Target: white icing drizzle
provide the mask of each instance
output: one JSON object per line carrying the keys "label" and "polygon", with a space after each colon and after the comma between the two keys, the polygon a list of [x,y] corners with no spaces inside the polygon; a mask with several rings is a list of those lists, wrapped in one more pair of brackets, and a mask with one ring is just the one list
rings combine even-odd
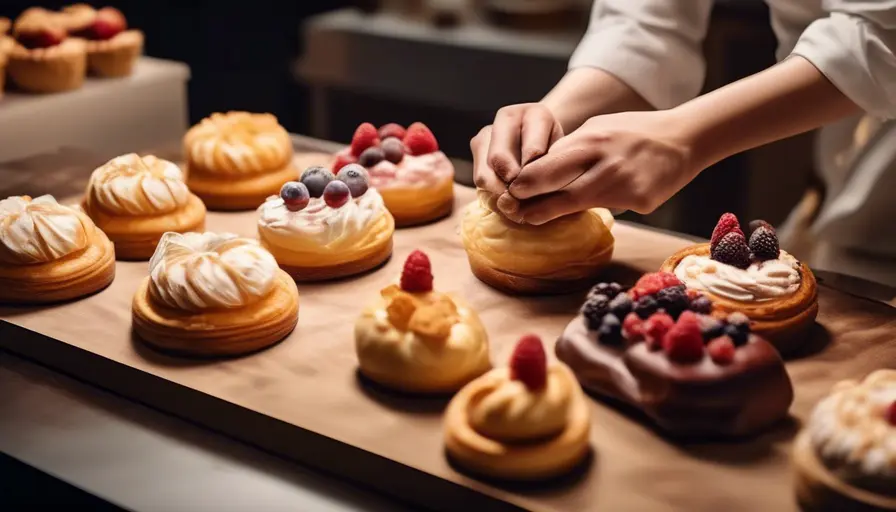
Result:
{"label": "white icing drizzle", "polygon": [[59,204],[51,195],[44,195],[32,200],[23,196],[14,196],[0,201],[0,262],[10,264],[38,264],[56,260],[85,248],[89,241],[88,235],[94,227],[85,216],[73,208]]}
{"label": "white icing drizzle", "polygon": [[131,153],[114,158],[94,171],[88,185],[89,199],[95,202],[107,211],[121,215],[148,215],[168,213],[184,206],[189,201],[189,190],[184,182],[183,173],[175,163],[149,155],[144,157]]}

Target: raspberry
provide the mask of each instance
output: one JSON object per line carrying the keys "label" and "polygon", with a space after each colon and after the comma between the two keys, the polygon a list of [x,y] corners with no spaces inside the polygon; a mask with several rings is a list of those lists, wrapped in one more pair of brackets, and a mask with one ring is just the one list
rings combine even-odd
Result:
{"label": "raspberry", "polygon": [[517,343],[510,360],[510,373],[511,379],[521,381],[529,389],[534,391],[545,387],[547,379],[547,359],[541,339],[537,336],[531,334],[522,337]]}
{"label": "raspberry", "polygon": [[610,312],[617,316],[619,318],[624,318],[628,313],[632,311],[633,305],[632,299],[627,294],[621,293],[609,302],[609,306]]}
{"label": "raspberry", "polygon": [[673,274],[666,272],[656,272],[643,275],[636,283],[630,292],[633,299],[637,299],[645,295],[652,295],[665,288],[673,286],[678,286],[682,284],[680,280]]}
{"label": "raspberry", "polygon": [[753,232],[749,240],[749,248],[754,258],[761,261],[773,260],[778,258],[780,250],[778,238],[773,230],[768,227],[761,226]]}
{"label": "raspberry", "polygon": [[399,139],[403,139],[406,135],[407,131],[404,127],[396,123],[389,123],[380,127],[378,131],[378,135],[381,140],[385,141],[386,138],[393,137]]}
{"label": "raspberry", "polygon": [[766,221],[757,219],[750,222],[748,226],[750,233],[752,233],[761,227],[765,227],[769,229],[773,232],[775,232],[774,227]]}
{"label": "raspberry", "polygon": [[713,362],[720,365],[726,365],[731,363],[734,359],[736,349],[733,340],[727,336],[723,336],[714,339],[708,343],[706,350]]}
{"label": "raspberry", "polygon": [[342,168],[350,164],[357,163],[357,159],[353,155],[339,154],[334,161],[332,168],[332,172],[335,176]]}
{"label": "raspberry", "polygon": [[888,422],[893,426],[896,427],[896,400],[894,400],[887,409],[885,417]]}
{"label": "raspberry", "polygon": [[428,292],[433,290],[433,278],[430,261],[427,255],[419,250],[414,250],[408,257],[405,262],[401,276],[400,283],[401,289],[408,292]]}
{"label": "raspberry", "polygon": [[646,295],[638,299],[634,306],[634,311],[640,318],[645,319],[649,317],[655,313],[659,307],[656,299],[650,295]]}
{"label": "raspberry", "polygon": [[731,232],[722,237],[718,244],[711,249],[711,258],[716,261],[742,269],[746,269],[750,264],[750,252],[745,239],[741,233]]}
{"label": "raspberry", "polygon": [[615,298],[622,290],[622,286],[615,282],[613,283],[600,283],[596,285],[589,291],[588,296],[596,295],[597,294],[604,295],[611,299]]}
{"label": "raspberry", "polygon": [[351,142],[351,154],[356,157],[360,156],[364,150],[374,146],[378,146],[380,143],[376,128],[370,123],[362,123],[356,130]]}
{"label": "raspberry", "polygon": [[678,322],[669,329],[663,339],[663,349],[669,359],[679,363],[694,363],[702,359],[704,351],[703,339],[698,318],[693,312],[685,311],[679,318]]}
{"label": "raspberry", "polygon": [[601,343],[610,344],[615,344],[622,340],[622,325],[620,322],[618,317],[611,313],[607,313],[603,318],[600,326],[597,331],[598,339]]}
{"label": "raspberry", "polygon": [[609,300],[607,296],[598,294],[588,297],[580,310],[581,314],[584,316],[589,330],[597,330],[602,322],[603,318],[609,311]]}
{"label": "raspberry", "polygon": [[739,222],[735,215],[731,213],[726,213],[721,216],[714,229],[711,238],[710,246],[713,250],[724,236],[732,232],[738,233],[743,237],[744,235],[740,227]]}
{"label": "raspberry", "polygon": [[675,286],[663,289],[657,292],[656,299],[658,306],[663,309],[674,318],[678,316],[689,307],[689,301],[684,286]]}
{"label": "raspberry", "polygon": [[622,332],[626,339],[630,341],[638,341],[643,335],[642,330],[645,322],[638,315],[633,312],[628,314],[625,318],[622,325]]}
{"label": "raspberry", "polygon": [[412,124],[408,129],[406,135],[403,140],[404,144],[408,149],[411,154],[416,156],[435,152],[439,150],[438,144],[434,136],[427,126],[422,123],[417,122]]}
{"label": "raspberry", "polygon": [[642,326],[642,332],[652,350],[658,350],[662,348],[662,342],[666,334],[675,323],[671,316],[665,313],[656,313],[646,320]]}

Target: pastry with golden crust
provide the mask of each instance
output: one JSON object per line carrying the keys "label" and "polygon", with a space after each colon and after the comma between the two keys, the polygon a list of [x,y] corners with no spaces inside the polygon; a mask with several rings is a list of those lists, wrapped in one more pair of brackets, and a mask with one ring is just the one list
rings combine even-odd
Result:
{"label": "pastry with golden crust", "polygon": [[346,166],[336,177],[324,167],[312,167],[304,171],[300,182],[289,182],[283,185],[279,195],[269,197],[259,208],[258,233],[262,245],[273,254],[280,266],[297,281],[317,281],[345,277],[365,272],[383,264],[391,256],[394,221],[376,190],[369,188],[366,171],[360,165]]}
{"label": "pastry with golden crust", "polygon": [[462,468],[474,474],[494,479],[531,481],[544,480],[566,474],[581,464],[590,452],[590,411],[582,390],[572,373],[563,363],[547,361],[541,339],[529,334],[519,341],[511,358],[509,368],[497,368],[467,384],[449,403],[445,417],[445,444],[447,455]]}
{"label": "pastry with golden crust", "polygon": [[17,19],[13,27],[13,36],[15,41],[8,53],[7,71],[12,82],[21,89],[28,92],[43,93],[54,93],[80,88],[83,84],[86,73],[86,45],[84,40],[69,37],[57,14],[38,8],[31,8],[22,13]]}
{"label": "pastry with golden crust", "polygon": [[293,149],[289,135],[273,115],[233,111],[225,113],[214,113],[190,129],[184,139],[188,186],[211,210],[247,210],[256,208],[272,195],[276,195],[283,184],[297,178],[297,172],[293,164]]}
{"label": "pastry with golden crust", "polygon": [[434,291],[431,264],[427,256],[421,251],[413,251],[406,260],[400,282],[384,288],[378,301],[364,310],[355,325],[355,345],[361,373],[372,380],[390,388],[409,393],[452,393],[491,368],[487,335],[485,329],[474,310],[458,297]]}
{"label": "pastry with golden crust", "polygon": [[206,210],[201,200],[188,190],[179,167],[173,163],[150,155],[142,156],[132,153],[114,158],[94,171],[89,181],[82,208],[115,244],[117,258],[125,260],[145,260],[152,256],[162,235],[167,232],[204,231]]}
{"label": "pastry with golden crust", "polygon": [[461,229],[462,239],[474,275],[487,284],[503,291],[521,294],[546,294],[569,293],[589,287],[612,258],[615,241],[611,232],[613,217],[607,209],[593,209],[566,216],[538,226],[514,222],[498,211],[496,196],[479,189],[477,199],[464,209]]}
{"label": "pastry with golden crust", "polygon": [[77,298],[99,291],[111,283],[115,274],[115,252],[112,244],[103,232],[96,227],[89,217],[75,208],[61,205],[51,196],[47,195],[32,199],[27,196],[14,196],[0,201],[0,303],[34,304],[55,302]]}
{"label": "pastry with golden crust", "polygon": [[875,371],[860,381],[850,380],[838,383],[829,395],[817,404],[794,445],[793,459],[796,477],[795,482],[796,494],[802,509],[809,512],[830,511],[872,511],[879,512],[896,510],[896,370],[887,369]]}
{"label": "pastry with golden crust", "polygon": [[254,240],[232,234],[207,232],[203,233],[165,233],[149,263],[150,275],[141,282],[132,302],[133,328],[137,336],[147,343],[163,351],[202,356],[231,356],[253,352],[267,347],[285,338],[295,327],[298,320],[299,296],[294,281],[278,267],[273,257]]}
{"label": "pastry with golden crust", "polygon": [[97,10],[89,5],[81,3],[65,7],[58,16],[69,35],[86,41],[87,66],[90,73],[103,77],[121,77],[130,75],[143,49],[144,35],[142,31],[128,28],[125,16],[117,8],[105,7]]}
{"label": "pastry with golden crust", "polygon": [[780,248],[773,227],[758,220],[748,242],[733,214],[724,214],[718,223],[711,242],[687,247],[674,254],[663,263],[661,270],[675,274],[687,287],[707,294],[712,300],[715,308],[714,313],[722,318],[733,312],[741,312],[750,319],[753,332],[768,340],[785,356],[799,349],[807,339],[818,312],[817,284],[813,274],[807,266]]}

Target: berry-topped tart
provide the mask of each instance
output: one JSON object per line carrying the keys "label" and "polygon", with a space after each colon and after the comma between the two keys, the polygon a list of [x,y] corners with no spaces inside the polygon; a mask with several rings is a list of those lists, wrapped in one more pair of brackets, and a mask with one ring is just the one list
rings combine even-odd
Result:
{"label": "berry-topped tart", "polygon": [[819,402],[796,440],[793,455],[796,478],[796,494],[802,509],[808,511],[896,511],[896,370],[886,369],[873,372],[860,381],[850,380],[836,384],[830,395]]}
{"label": "berry-topped tart", "polygon": [[283,185],[278,195],[269,197],[259,208],[258,233],[262,245],[272,253],[281,267],[298,281],[314,281],[338,278],[361,273],[378,267],[391,256],[394,219],[385,206],[379,193],[369,186],[370,179],[366,170],[359,165],[344,166],[335,176],[329,169],[322,167],[310,167],[303,172],[299,181],[292,181]]}
{"label": "berry-topped tart", "polygon": [[358,164],[366,168],[370,176],[370,184],[379,191],[399,227],[423,224],[449,215],[453,209],[454,195],[453,191],[454,165],[440,149],[437,140],[425,124],[417,122],[406,128],[394,123],[384,125],[378,129],[369,123],[363,123],[357,129],[349,146],[337,154],[331,171],[337,173],[348,164]]}
{"label": "berry-topped tart", "polygon": [[138,58],[142,52],[144,41],[144,34],[140,30],[128,29],[127,21],[122,12],[113,7],[104,7],[98,10],[86,4],[78,3],[64,8],[58,15],[70,36],[86,40],[87,62],[88,70],[95,75],[105,77],[120,77],[130,75]]}
{"label": "berry-topped tart", "polygon": [[734,214],[727,213],[722,216],[713,232],[711,242],[687,247],[674,254],[663,263],[661,270],[674,274],[690,289],[702,292],[712,299],[717,316],[723,317],[733,312],[743,313],[749,318],[753,332],[767,339],[784,355],[792,353],[806,341],[811,327],[818,313],[817,285],[813,274],[808,266],[780,248],[775,228],[760,219],[749,224],[749,238],[744,233]]}
{"label": "berry-topped tart", "polygon": [[582,464],[589,455],[590,411],[582,390],[569,368],[563,363],[549,360],[540,337],[526,334],[517,342],[507,367],[497,368],[467,384],[449,403],[445,417],[445,446],[448,457],[460,467],[476,475],[501,480],[534,481],[551,479],[570,472]]}
{"label": "berry-topped tart", "polygon": [[426,254],[418,250],[411,253],[405,262],[399,283],[389,285],[381,290],[379,298],[362,312],[355,326],[355,345],[361,374],[375,382],[401,392],[428,394],[452,393],[491,368],[487,334],[476,312],[460,298],[434,290],[431,262]]}
{"label": "berry-topped tart", "polygon": [[82,86],[85,78],[87,62],[85,40],[69,37],[59,15],[41,8],[29,8],[17,18],[13,27],[13,35],[15,42],[8,54],[7,71],[12,81],[16,86],[25,91],[39,93],[52,93],[76,89]]}
{"label": "berry-topped tart", "polygon": [[755,434],[785,417],[793,399],[793,389],[780,356],[772,345],[751,331],[748,319],[741,313],[732,313],[722,320],[713,316],[716,306],[707,295],[689,289],[673,274],[660,272],[645,275],[627,292],[615,283],[600,283],[590,291],[578,315],[565,329],[555,347],[558,358],[570,366],[583,387],[592,392],[627,403],[644,413],[662,430],[675,437],[740,437]]}

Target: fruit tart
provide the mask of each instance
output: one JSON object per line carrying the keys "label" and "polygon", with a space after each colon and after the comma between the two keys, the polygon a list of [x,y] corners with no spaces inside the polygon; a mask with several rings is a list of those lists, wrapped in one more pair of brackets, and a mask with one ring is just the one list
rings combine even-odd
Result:
{"label": "fruit tart", "polygon": [[186,161],[188,186],[211,210],[249,210],[257,208],[267,197],[277,194],[283,184],[296,179],[298,173],[292,163],[293,149],[289,135],[273,115],[232,111],[225,113],[214,113],[190,129],[184,137],[184,150]]}
{"label": "fruit tart", "polygon": [[563,217],[541,225],[519,224],[500,213],[495,196],[479,189],[477,199],[464,209],[461,230],[462,239],[473,274],[487,284],[503,291],[521,294],[549,294],[568,293],[584,289],[592,285],[599,274],[611,260],[615,243],[611,230],[614,220],[608,209],[598,208]]}
{"label": "fruit tart", "polygon": [[720,219],[713,233],[711,242],[687,247],[674,254],[663,263],[661,270],[673,273],[690,289],[701,291],[711,298],[721,318],[733,312],[741,312],[749,318],[753,332],[767,339],[784,355],[793,353],[806,341],[818,312],[817,284],[813,274],[807,266],[780,248],[774,228],[764,221],[751,222],[749,241],[745,236],[734,214],[726,213]]}
{"label": "fruit tart", "polygon": [[86,40],[87,68],[92,74],[103,77],[121,77],[130,75],[143,49],[144,35],[142,31],[128,28],[126,19],[122,12],[112,7],[105,7],[97,10],[86,4],[81,3],[65,7],[59,15],[61,21],[70,36]]}
{"label": "fruit tart", "polygon": [[184,181],[181,169],[172,162],[150,155],[142,156],[132,153],[114,158],[94,171],[89,181],[82,208],[115,244],[117,259],[130,260],[145,260],[151,258],[162,235],[167,232],[204,231],[206,210],[201,200],[189,191]]}
{"label": "fruit tart", "polygon": [[305,170],[298,182],[292,181],[284,184],[278,195],[269,197],[259,208],[258,233],[262,245],[272,253],[282,268],[298,281],[317,281],[344,277],[368,271],[383,264],[391,255],[394,221],[378,192],[370,187],[367,171],[359,165],[348,165],[334,176],[330,170],[322,167],[312,167]]}
{"label": "fruit tart", "polygon": [[115,252],[112,244],[103,232],[96,227],[89,217],[77,209],[59,204],[52,196],[46,195],[33,199],[27,196],[14,196],[0,201],[0,303],[15,304],[34,304],[55,302],[77,298],[97,292],[110,284],[115,276]]}
{"label": "fruit tart", "polygon": [[411,125],[407,129],[395,123],[387,124],[378,129],[369,123],[363,123],[357,128],[350,146],[337,153],[332,171],[337,174],[345,165],[356,163],[366,168],[370,176],[371,185],[378,190],[399,227],[410,226],[429,222],[448,216],[453,209],[454,197],[453,189],[454,167],[445,154],[439,150],[438,144],[430,129],[420,122]]}
{"label": "fruit tart", "polygon": [[234,234],[205,232],[201,233],[165,233],[149,263],[149,276],[142,281],[132,301],[133,328],[136,335],[149,345],[164,351],[200,356],[231,356],[253,352],[267,347],[285,338],[298,324],[299,295],[295,283],[287,274],[278,268],[273,256],[252,239],[238,237]]}
{"label": "fruit tart", "polygon": [[381,290],[381,296],[376,303],[365,309],[355,324],[355,345],[361,374],[384,386],[407,393],[452,393],[491,368],[486,330],[473,309],[457,297],[433,290],[433,277],[429,258],[422,251],[413,251],[406,260],[399,284],[392,284]]}
{"label": "fruit tart", "polygon": [[69,37],[58,15],[40,8],[31,8],[22,13],[17,19],[13,27],[13,36],[16,42],[8,52],[7,72],[12,82],[19,88],[27,92],[44,93],[62,92],[79,88],[83,85],[86,72],[86,43],[81,39]]}
{"label": "fruit tart", "polygon": [[570,472],[584,462],[590,452],[590,411],[581,388],[570,370],[563,363],[547,360],[542,342],[537,336],[528,335],[521,338],[513,351],[508,368],[497,368],[467,384],[449,403],[445,417],[445,444],[448,457],[463,469],[478,475],[494,479],[532,481],[551,479]]}
{"label": "fruit tart", "polygon": [[873,372],[860,381],[850,380],[838,383],[829,395],[818,403],[801,433],[797,437],[794,447],[793,458],[796,476],[796,494],[802,509],[810,512],[821,511],[896,511],[896,370],[887,369]]}
{"label": "fruit tart", "polygon": [[640,411],[663,431],[675,437],[740,437],[756,434],[786,417],[793,398],[792,385],[779,354],[770,343],[751,332],[748,320],[742,313],[733,313],[723,320],[713,317],[715,306],[706,295],[687,290],[672,273],[655,273],[644,275],[630,291],[623,291],[617,283],[601,283],[591,290],[578,315],[565,329],[555,347],[558,358],[570,366],[584,388],[598,395],[621,401]]}

